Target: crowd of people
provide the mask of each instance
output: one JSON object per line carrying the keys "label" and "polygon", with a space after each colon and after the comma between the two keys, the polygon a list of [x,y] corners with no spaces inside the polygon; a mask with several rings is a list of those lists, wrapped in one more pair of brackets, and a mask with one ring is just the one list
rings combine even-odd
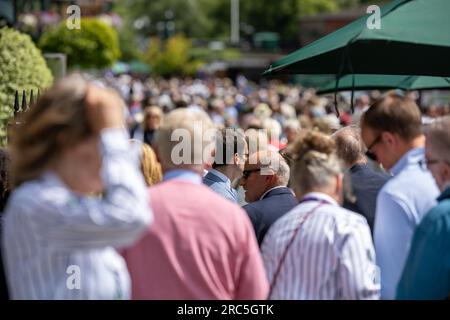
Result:
{"label": "crowd of people", "polygon": [[[10,144],[1,154],[2,200],[2,252],[5,280],[1,295],[14,299],[299,299],[448,299],[450,291],[450,121],[445,108],[426,114],[420,110],[412,94],[395,92],[362,94],[357,97],[353,114],[344,98],[334,100],[317,96],[313,90],[273,81],[255,85],[239,74],[235,82],[226,78],[185,79],[136,79],[125,75],[90,81],[79,75],[72,75],[59,81],[44,93],[11,131]],[[342,112],[339,119],[334,112],[336,107]]]}

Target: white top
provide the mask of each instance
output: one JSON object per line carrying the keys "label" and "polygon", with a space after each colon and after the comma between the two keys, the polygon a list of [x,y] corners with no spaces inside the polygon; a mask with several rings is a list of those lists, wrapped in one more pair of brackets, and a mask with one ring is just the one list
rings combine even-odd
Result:
{"label": "white top", "polygon": [[319,205],[320,201],[325,202],[306,218],[287,253],[272,291],[270,299],[283,299],[304,300],[315,299],[319,300],[352,299],[378,299],[380,291],[378,269],[375,263],[375,255],[370,232],[367,222],[362,216],[342,208],[330,196],[320,193],[309,193],[303,199],[311,200],[302,202],[289,212],[275,222],[265,237],[262,246],[262,253],[270,284],[271,283],[284,251],[300,221],[304,219],[307,213]]}
{"label": "white top", "polygon": [[54,173],[48,172],[41,177],[23,184],[14,191],[5,212],[3,239],[3,248],[8,285],[12,299],[128,299],[130,295],[130,282],[124,259],[113,249],[133,244],[151,221],[152,217],[145,185],[143,178],[130,155],[126,131],[119,129],[106,129],[101,133],[100,144],[103,157],[102,172],[105,193],[103,198],[80,196],[70,191]]}

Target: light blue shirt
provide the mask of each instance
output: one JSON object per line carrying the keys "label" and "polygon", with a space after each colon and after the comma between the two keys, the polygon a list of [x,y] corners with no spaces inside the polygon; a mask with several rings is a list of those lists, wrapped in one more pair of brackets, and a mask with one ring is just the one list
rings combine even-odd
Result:
{"label": "light blue shirt", "polygon": [[391,170],[393,177],[383,187],[378,194],[374,230],[374,239],[377,263],[380,268],[381,276],[381,294],[383,299],[394,299],[397,287],[409,250],[414,230],[426,213],[435,205],[439,192],[438,188],[430,172],[419,165],[419,161],[424,159],[424,148],[415,148],[406,153],[395,165]]}
{"label": "light blue shirt", "polygon": [[201,176],[193,171],[182,169],[174,169],[176,170],[171,170],[167,172],[163,175],[163,181],[171,180],[174,179],[181,180],[189,182],[196,184],[201,184],[202,180]]}
{"label": "light blue shirt", "polygon": [[231,182],[229,178],[225,175],[217,170],[213,169],[210,169],[203,179],[203,182],[214,191],[229,200],[233,202],[237,203],[237,192],[231,186]]}

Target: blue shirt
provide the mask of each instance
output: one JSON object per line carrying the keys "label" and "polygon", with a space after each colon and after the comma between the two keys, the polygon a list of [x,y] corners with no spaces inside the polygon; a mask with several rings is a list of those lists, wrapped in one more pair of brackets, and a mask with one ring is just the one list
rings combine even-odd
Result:
{"label": "blue shirt", "polygon": [[438,198],[439,204],[430,211],[424,218],[415,232],[410,252],[400,281],[397,290],[397,299],[448,299],[450,292],[450,186]]}
{"label": "blue shirt", "polygon": [[189,182],[196,184],[201,184],[202,180],[201,176],[197,173],[193,171],[184,169],[176,169],[166,172],[163,176],[163,181],[165,181],[174,179],[181,180]]}
{"label": "blue shirt", "polygon": [[238,199],[236,190],[231,187],[231,182],[229,178],[219,171],[214,169],[210,169],[208,173],[204,176],[203,182],[214,191],[232,202],[237,203]]}
{"label": "blue shirt", "polygon": [[395,165],[391,171],[394,176],[383,187],[378,194],[374,230],[374,239],[377,263],[380,268],[381,276],[381,294],[383,299],[394,299],[397,285],[399,280],[409,251],[410,245],[415,228],[419,224],[423,217],[436,203],[439,191],[430,172],[419,165],[419,161],[424,159],[424,148],[415,148],[406,153]]}

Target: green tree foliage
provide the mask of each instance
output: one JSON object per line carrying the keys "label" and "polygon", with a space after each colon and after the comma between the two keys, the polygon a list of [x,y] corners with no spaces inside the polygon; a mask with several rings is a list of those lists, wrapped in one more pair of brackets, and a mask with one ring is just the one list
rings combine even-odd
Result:
{"label": "green tree foliage", "polygon": [[14,94],[17,89],[22,94],[22,90],[26,90],[28,98],[32,89],[35,95],[39,89],[41,91],[53,83],[53,77],[40,51],[35,45],[29,36],[21,33],[13,29],[5,28],[1,28],[0,31],[0,130],[0,141],[3,146],[6,141],[6,128],[8,121],[12,118],[13,114]]}
{"label": "green tree foliage", "polygon": [[[209,1],[199,0],[154,0],[150,1],[146,0],[117,1],[115,8],[116,12],[125,18],[125,22],[129,28],[133,28],[138,32],[146,36],[153,36],[159,34],[158,23],[170,21],[174,22],[174,33],[182,33],[189,37],[195,37],[204,36],[206,31],[210,29],[210,19],[204,12],[205,7],[212,5],[216,0]],[[135,26],[134,22],[140,19],[145,19],[145,24],[140,26]]]}
{"label": "green tree foliage", "polygon": [[117,32],[106,24],[98,19],[87,18],[81,20],[80,29],[68,29],[64,22],[55,28],[43,34],[39,42],[41,49],[46,52],[52,52],[65,53],[68,58],[68,66],[90,69],[88,68],[103,68],[111,66],[120,56],[119,42]]}
{"label": "green tree foliage", "polygon": [[152,68],[152,72],[161,76],[184,75],[192,76],[202,64],[202,61],[194,58],[189,54],[192,47],[191,41],[183,35],[175,35],[167,40],[166,42],[162,42],[156,37],[151,38],[149,47],[145,55],[145,60]]}
{"label": "green tree foliage", "polygon": [[[140,18],[148,18],[147,24],[137,31],[145,36],[158,35],[157,22],[166,21],[165,15],[168,10],[173,13],[172,19],[175,24],[175,32],[184,34],[189,37],[200,38],[223,38],[228,39],[230,34],[230,14],[231,0],[132,0],[117,1],[115,10],[125,18],[129,28],[133,28],[133,23]],[[271,31],[280,33],[283,39],[288,39],[296,37],[298,30],[298,22],[301,17],[316,14],[322,12],[333,12],[343,9],[373,2],[378,2],[378,0],[257,0],[240,0],[240,22],[253,27],[255,32]]]}
{"label": "green tree foliage", "polygon": [[[259,32],[270,31],[279,33],[283,39],[291,39],[297,37],[299,19],[303,16],[312,15],[323,12],[335,12],[339,10],[358,5],[362,0],[272,0],[256,1],[240,0],[240,22],[253,27],[255,32]],[[230,30],[230,0],[197,0],[205,15],[211,20],[209,24],[211,28],[207,30],[210,37],[225,36],[229,36]]]}

